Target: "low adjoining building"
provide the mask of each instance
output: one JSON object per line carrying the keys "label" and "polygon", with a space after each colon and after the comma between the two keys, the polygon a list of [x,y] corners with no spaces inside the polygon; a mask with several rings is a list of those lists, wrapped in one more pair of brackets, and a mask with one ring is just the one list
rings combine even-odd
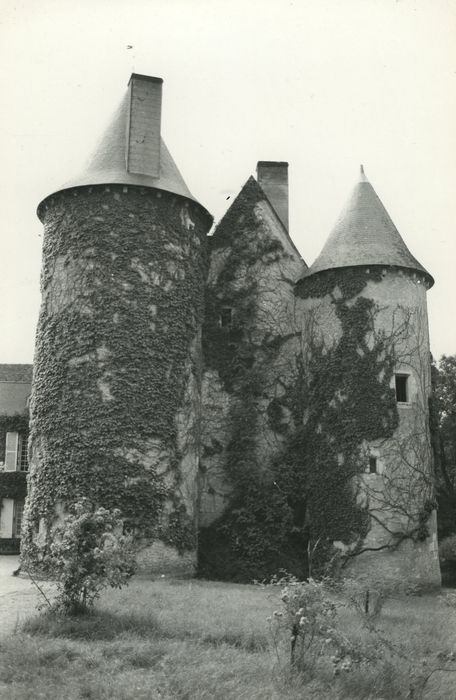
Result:
{"label": "low adjoining building", "polygon": [[26,493],[26,477],[28,470],[28,459],[27,448],[29,415],[28,408],[31,391],[32,373],[32,365],[24,364],[0,364],[0,553],[19,553],[22,518]]}

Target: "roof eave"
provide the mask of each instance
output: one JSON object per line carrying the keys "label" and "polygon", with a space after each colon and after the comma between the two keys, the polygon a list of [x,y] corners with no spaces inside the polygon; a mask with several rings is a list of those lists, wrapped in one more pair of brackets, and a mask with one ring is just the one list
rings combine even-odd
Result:
{"label": "roof eave", "polygon": [[208,228],[213,224],[213,217],[207,209],[197,200],[191,196],[169,189],[159,186],[150,185],[143,182],[132,182],[128,177],[116,179],[109,178],[94,182],[93,180],[78,183],[74,185],[70,184],[61,188],[46,196],[37,206],[36,213],[42,224],[44,220],[44,211],[46,203],[54,197],[63,193],[78,190],[84,190],[90,188],[113,187],[117,186],[135,189],[147,189],[151,191],[157,191],[180,197],[185,200],[199,207],[208,218]]}
{"label": "roof eave", "polygon": [[370,263],[366,262],[361,264],[346,265],[322,268],[316,270],[311,267],[304,271],[297,283],[298,284],[311,276],[337,270],[347,270],[357,268],[374,269],[372,268],[381,269],[400,270],[414,273],[425,278],[426,282],[426,288],[428,289],[432,288],[435,283],[433,276],[423,267],[414,267],[405,265],[393,264],[389,262],[380,262]]}

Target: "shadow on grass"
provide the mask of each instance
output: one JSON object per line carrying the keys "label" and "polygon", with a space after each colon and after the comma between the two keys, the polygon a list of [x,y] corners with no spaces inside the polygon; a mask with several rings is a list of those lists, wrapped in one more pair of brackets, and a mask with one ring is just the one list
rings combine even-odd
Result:
{"label": "shadow on grass", "polygon": [[251,653],[262,652],[268,648],[268,640],[266,636],[251,633],[249,634],[220,630],[220,632],[209,633],[193,632],[187,629],[165,629],[152,615],[137,615],[129,613],[116,613],[100,610],[94,610],[78,616],[66,616],[48,612],[32,617],[25,621],[22,627],[22,631],[33,636],[90,641],[108,641],[116,639],[123,635],[135,636],[143,639],[166,640],[196,640],[203,644],[214,647],[225,645]]}
{"label": "shadow on grass", "polygon": [[101,651],[102,657],[108,660],[114,660],[118,666],[124,669],[143,669],[154,668],[165,657],[168,652],[169,648],[166,641],[162,640],[141,643],[140,645],[136,640],[131,644],[123,642],[116,643],[103,646]]}
{"label": "shadow on grass", "polygon": [[[252,634],[248,636],[235,633],[222,632],[218,636],[217,634],[203,635],[200,640],[200,641],[205,644],[216,647],[222,644],[238,649],[253,653],[266,651],[269,647],[268,638]],[[189,639],[192,635],[188,635]]]}
{"label": "shadow on grass", "polygon": [[166,636],[155,619],[150,616],[127,614],[116,614],[104,611],[94,610],[82,615],[74,616],[65,616],[50,612],[35,616],[25,621],[21,630],[31,635],[82,640],[112,640],[123,634],[131,634],[141,637],[162,637]]}

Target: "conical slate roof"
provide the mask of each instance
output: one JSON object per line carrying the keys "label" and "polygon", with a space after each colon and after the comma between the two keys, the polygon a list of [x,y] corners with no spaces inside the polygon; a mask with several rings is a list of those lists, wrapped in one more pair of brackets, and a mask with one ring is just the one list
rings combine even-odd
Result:
{"label": "conical slate roof", "polygon": [[85,185],[108,184],[115,184],[136,185],[160,189],[184,196],[190,199],[194,199],[170,154],[162,138],[161,141],[160,164],[160,174],[158,178],[145,175],[128,172],[126,168],[127,129],[129,105],[129,96],[126,94],[83,173],[66,183],[62,189]]}
{"label": "conical slate roof", "polygon": [[304,275],[304,278],[321,271],[344,267],[383,265],[410,269],[424,274],[432,286],[433,282],[432,277],[410,252],[374,189],[368,180],[361,165],[361,172],[359,181],[355,187],[347,204],[337,221],[320,254]]}
{"label": "conical slate roof", "polygon": [[[62,185],[58,191],[76,187],[109,184],[133,185],[158,189],[173,193],[197,202],[187,186],[160,134],[161,92],[161,79],[133,74],[130,80],[129,88],[83,172]],[[152,84],[157,88],[157,94],[144,95],[144,91]],[[141,113],[141,104],[145,99],[149,101]]]}

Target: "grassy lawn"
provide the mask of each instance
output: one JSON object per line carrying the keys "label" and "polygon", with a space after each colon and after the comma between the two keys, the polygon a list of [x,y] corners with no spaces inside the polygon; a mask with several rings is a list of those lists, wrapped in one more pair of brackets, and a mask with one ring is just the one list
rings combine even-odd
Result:
{"label": "grassy lawn", "polygon": [[[347,698],[407,698],[410,681],[410,664],[389,651],[352,672],[335,677],[329,659],[322,658],[312,674],[291,672],[288,661],[289,639],[284,638],[275,650],[266,618],[280,606],[280,592],[276,589],[199,581],[143,580],[135,577],[128,588],[105,594],[93,615],[67,619],[43,615],[28,620],[23,629],[2,641],[0,657],[0,697],[10,700],[40,698],[66,700],[81,698],[126,700],[133,699],[231,699],[241,700],[314,698],[320,700]],[[456,612],[435,595],[399,598],[387,602],[377,623],[380,632],[410,658],[418,662],[426,658],[431,665],[436,651],[455,649],[456,631]],[[456,673],[436,671],[431,677],[423,697],[439,700],[456,698]],[[352,613],[344,612],[341,618],[346,632],[368,646],[379,644]]]}

